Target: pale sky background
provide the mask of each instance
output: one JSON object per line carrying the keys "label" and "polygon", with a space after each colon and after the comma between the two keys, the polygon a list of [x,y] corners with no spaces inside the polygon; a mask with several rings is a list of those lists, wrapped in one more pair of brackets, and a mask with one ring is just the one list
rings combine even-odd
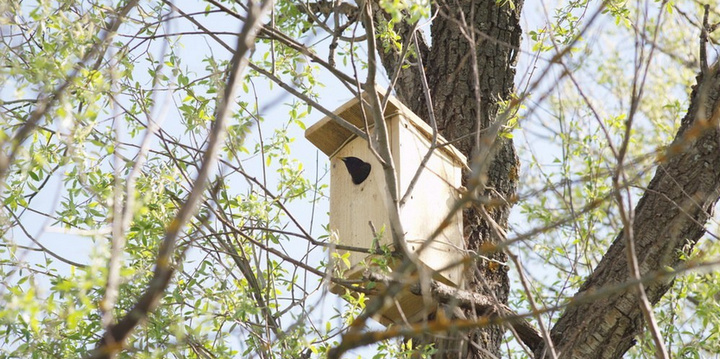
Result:
{"label": "pale sky background", "polygon": [[[63,257],[82,263],[88,263],[89,254],[94,250],[92,239],[80,235],[64,233],[55,226],[51,226],[52,221],[27,211],[22,218],[29,231],[45,246]],[[538,145],[539,138],[529,134],[543,129],[535,123],[528,122],[521,124],[522,129],[514,132],[516,145],[519,149],[522,165],[521,172],[527,172],[528,146],[534,146],[535,154],[547,169],[551,169],[553,160],[561,154],[558,145],[542,138],[542,146]],[[317,172],[323,185],[330,182],[326,172],[330,166],[327,157],[304,138],[303,131],[296,126],[292,126],[289,135],[296,139],[291,146],[292,156],[301,160],[304,166],[306,177],[312,180]],[[279,105],[277,100],[289,101],[293,99],[277,86],[270,88],[267,81],[258,80],[253,83],[261,104],[276,104],[271,107],[264,107],[261,113],[266,121],[260,126],[264,135],[272,133],[273,128],[286,123],[288,119],[287,106]],[[174,49],[182,59],[184,66],[198,74],[204,73],[203,54],[212,51],[218,58],[230,59],[230,53],[202,35],[181,37],[182,46]],[[532,45],[527,32],[541,27],[545,17],[537,2],[528,1],[524,6],[522,23],[524,32],[522,46],[524,52],[520,54],[517,69],[516,83],[519,87],[525,84],[532,65],[529,53]],[[309,200],[295,201],[288,207],[315,237],[325,233],[321,225],[327,224],[328,201],[324,198],[314,209],[313,227],[310,227],[311,215]],[[327,86],[319,90],[322,105],[332,110],[351,99],[352,94],[321,71],[319,80]],[[62,193],[60,170],[45,188],[56,188],[52,191],[44,191],[44,197],[33,201],[33,207],[41,211],[48,211],[56,206],[58,200],[52,195]],[[213,14],[205,18],[196,18],[213,30],[236,32],[242,25],[223,16],[223,21],[213,21]],[[182,133],[183,129],[179,127],[178,114],[172,107],[163,123],[163,128],[171,132]],[[510,221],[515,229],[527,230],[518,206],[514,206]],[[330,295],[314,314],[321,320],[328,317],[321,309],[325,306],[336,306],[341,304],[340,299]],[[534,279],[554,278],[554,269],[530,267]],[[143,67],[144,63],[139,61],[135,70],[136,80],[145,85],[151,81]],[[183,19],[169,22],[170,32],[195,29]],[[37,252],[20,251],[29,263],[44,262],[44,256]],[[304,121],[307,128],[325,116],[319,111],[314,110]],[[206,6],[198,2],[195,7],[184,2],[178,2],[184,12],[202,11]],[[33,245],[17,228],[12,234],[18,245]],[[245,162],[247,172],[261,174],[258,159]],[[612,41],[611,35],[604,35],[594,39],[597,47],[602,48]],[[324,41],[317,49],[327,51],[328,39],[318,38],[304,41],[308,44]],[[317,250],[313,252],[311,263],[319,262],[326,254]],[[0,89],[0,98],[9,99],[12,89],[6,88]],[[305,253],[307,242],[297,239],[298,252]],[[148,50],[156,55],[160,53],[160,42],[158,41]],[[66,264],[54,261],[60,272],[70,270]],[[594,26],[593,34],[600,32],[606,18]],[[511,269],[512,287],[518,288],[515,271]],[[383,86],[389,85],[385,76],[378,76],[378,83]],[[228,44],[234,47],[236,43],[233,37],[223,36]],[[547,2],[550,15],[554,13],[555,2]],[[254,127],[249,140],[257,139],[258,128]],[[546,66],[545,61],[539,61],[535,74]],[[254,98],[243,93],[240,99],[253,102]],[[368,349],[363,349],[355,353],[364,356]],[[262,56],[264,50],[259,47],[256,56]],[[319,300],[320,294],[308,302],[313,303]],[[129,136],[124,136],[123,140],[130,140]],[[194,260],[192,253],[187,259]],[[270,176],[275,174],[271,171],[267,171]],[[680,100],[686,100],[678,93]],[[308,283],[315,283],[314,277]],[[604,51],[614,51],[613,47]],[[552,85],[551,80],[545,86]]]}

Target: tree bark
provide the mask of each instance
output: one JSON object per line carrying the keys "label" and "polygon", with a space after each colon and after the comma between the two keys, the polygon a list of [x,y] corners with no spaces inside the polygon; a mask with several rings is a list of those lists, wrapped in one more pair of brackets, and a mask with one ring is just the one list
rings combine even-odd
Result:
{"label": "tree bark", "polygon": [[[521,35],[519,20],[522,2],[515,2],[514,10],[508,5],[498,6],[495,1],[465,1],[451,5],[441,1],[434,7],[438,14],[431,26],[432,48],[422,43],[418,52],[425,66],[439,131],[449,140],[465,138],[454,144],[470,159],[476,148],[476,136],[467,136],[488,127],[498,113],[498,100],[508,100],[513,88],[515,58]],[[718,128],[720,113],[720,77],[717,63],[710,71],[700,76],[691,96],[691,104],[673,143],[636,208],[633,229],[641,273],[645,274],[678,265],[682,254],[687,254],[705,232],[704,227],[720,195],[720,156]],[[596,301],[574,305],[568,308],[553,328],[551,335],[558,354],[564,358],[619,358],[633,346],[635,339],[643,330],[643,319],[635,290],[631,288]],[[437,357],[478,358],[500,355],[499,347],[503,330],[499,328],[483,328],[463,338],[456,336],[452,340],[432,338],[440,350]],[[626,283],[632,279],[628,268],[624,236],[621,231],[598,266],[579,291],[579,295]],[[493,159],[488,178],[488,186],[507,199],[515,193],[517,180],[517,161],[511,140],[505,141]],[[466,288],[483,294],[495,296],[500,303],[507,303],[508,289],[507,271],[479,260]],[[401,71],[396,90],[401,100],[422,118],[428,119],[428,112],[417,68],[410,67]],[[494,237],[487,223],[471,209],[464,212],[466,240],[469,249],[475,250]],[[672,285],[671,279],[646,283],[646,291],[651,303],[656,304]],[[380,53],[381,60],[390,74],[400,64],[397,53]],[[492,218],[506,228],[509,206],[494,209]],[[476,41],[473,45],[461,31],[464,23],[476,30]],[[404,24],[397,30],[403,39],[412,33],[413,26]],[[490,258],[505,263],[506,255],[499,253]],[[538,358],[546,355],[542,345],[535,353]],[[476,57],[477,77],[472,66],[473,50]],[[480,106],[475,106],[477,92],[480,96]],[[476,78],[480,87],[475,91]]]}
{"label": "tree bark", "polygon": [[[500,5],[494,0],[479,1],[439,2],[433,7],[437,14],[431,25],[432,47],[427,48],[423,41],[418,52],[423,59],[432,98],[432,104],[440,133],[449,140],[461,139],[453,144],[469,158],[479,149],[479,131],[488,127],[495,119],[498,112],[498,101],[509,100],[514,89],[515,63],[521,35],[519,20],[523,1],[514,1],[514,8],[508,3]],[[435,357],[476,358],[499,356],[504,329],[497,327],[477,329],[473,332],[430,338],[439,350]],[[486,187],[494,189],[480,194],[492,197],[511,198],[516,193],[518,164],[512,140],[503,140],[490,165]],[[468,274],[465,288],[483,294],[495,297],[499,303],[508,303],[509,281],[506,268],[485,260],[478,260]],[[417,114],[428,121],[429,115],[417,67],[411,66],[401,72],[396,90],[400,99]],[[467,249],[477,253],[485,243],[497,241],[489,225],[474,209],[464,211],[464,224]],[[505,204],[494,208],[489,215],[505,229],[511,205]],[[398,53],[380,51],[380,57],[389,74],[400,65]],[[412,33],[413,25],[403,24],[396,30],[406,39]],[[487,255],[491,261],[507,262],[507,257],[503,252]],[[476,314],[466,311],[467,317],[472,318]],[[379,11],[374,16],[384,16]]]}
{"label": "tree bark", "polygon": [[[666,159],[659,165],[655,175],[636,207],[633,228],[639,266],[642,274],[677,266],[681,261],[681,255],[689,253],[705,232],[704,225],[710,217],[720,194],[720,156],[718,123],[720,118],[720,74],[716,63],[708,73],[698,76],[698,84],[693,88],[689,110],[683,120],[675,140],[666,152]],[[568,307],[552,330],[552,339],[561,358],[619,358],[634,345],[636,338],[643,330],[643,319],[636,293],[632,288],[596,301]],[[584,284],[576,296],[599,290],[630,281],[626,252],[626,240],[621,231],[597,267]],[[672,285],[672,279],[646,283],[646,291],[651,304],[656,304]],[[542,348],[535,355],[542,358]]]}

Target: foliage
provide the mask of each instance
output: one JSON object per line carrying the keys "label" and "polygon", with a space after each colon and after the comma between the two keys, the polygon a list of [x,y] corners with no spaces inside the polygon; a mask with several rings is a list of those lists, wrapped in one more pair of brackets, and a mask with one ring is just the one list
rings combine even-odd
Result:
{"label": "foliage", "polygon": [[[247,5],[230,1],[196,2],[141,1],[126,17],[117,17],[128,2],[40,1],[33,3],[9,1],[0,4],[0,139],[8,170],[4,178],[0,222],[0,357],[81,357],[89,355],[107,330],[103,320],[108,303],[110,262],[120,226],[123,239],[117,301],[109,305],[113,320],[124,317],[149,286],[163,238],[194,185],[223,96],[238,32],[248,12]],[[363,313],[375,284],[340,286],[339,297],[329,293],[329,287],[348,280],[341,273],[349,265],[347,252],[335,252],[327,226],[328,164],[301,137],[307,126],[351,96],[341,75],[362,82],[370,62],[357,21],[359,10],[335,15],[306,3],[279,1],[253,49],[222,147],[221,156],[197,214],[184,228],[172,260],[175,272],[157,307],[124,345],[120,358],[325,357]],[[616,164],[611,150],[626,138],[629,101],[642,81],[642,95],[631,131],[626,169],[635,204],[655,170],[657,154],[672,139],[688,106],[688,95],[697,72],[697,31],[671,24],[698,22],[703,10],[693,1],[635,3],[610,1],[601,9],[586,1],[559,1],[552,15],[529,16],[515,95],[497,102],[512,112],[500,135],[517,142],[523,167],[521,185],[509,234],[514,236],[545,227],[534,237],[509,246],[531,272],[532,291],[514,284],[509,306],[520,312],[533,312],[530,296],[544,309],[568,302],[623,226],[612,196],[611,172]],[[720,276],[708,266],[678,276],[671,290],[654,309],[664,338],[674,357],[718,356]],[[426,1],[383,1],[377,3],[388,15],[376,28],[380,51],[403,51],[400,23],[420,24],[439,16]],[[350,354],[377,358],[430,357],[436,348],[392,338]],[[713,227],[685,262],[713,262],[720,256]],[[394,264],[384,227],[375,242],[381,253],[364,264],[386,274]],[[26,139],[16,137],[42,103],[51,103]],[[651,356],[655,349],[649,333],[628,355],[635,357]],[[525,357],[516,339],[507,334],[507,357]],[[541,317],[546,324],[557,320],[558,310]],[[116,34],[106,31],[119,18],[122,22]],[[532,69],[556,63],[541,75]],[[515,7],[515,1],[498,1],[499,6]],[[517,266],[510,274],[518,281]]]}

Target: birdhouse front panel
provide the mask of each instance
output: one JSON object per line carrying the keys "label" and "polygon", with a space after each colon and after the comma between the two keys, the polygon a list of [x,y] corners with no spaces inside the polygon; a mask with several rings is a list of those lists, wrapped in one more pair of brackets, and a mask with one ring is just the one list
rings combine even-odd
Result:
{"label": "birdhouse front panel", "polygon": [[[373,245],[374,236],[370,223],[372,223],[376,231],[380,232],[385,228],[387,229],[385,237],[389,236],[387,204],[385,203],[384,186],[385,181],[381,165],[370,151],[365,141],[356,139],[343,146],[330,160],[331,164],[330,183],[330,220],[329,227],[333,236],[337,237],[339,244],[360,248],[366,248],[368,252],[361,252],[351,251],[349,260],[354,265],[359,263],[367,257]],[[351,176],[342,159],[348,157],[354,157],[370,164],[371,168],[369,176],[360,184],[353,183]]]}

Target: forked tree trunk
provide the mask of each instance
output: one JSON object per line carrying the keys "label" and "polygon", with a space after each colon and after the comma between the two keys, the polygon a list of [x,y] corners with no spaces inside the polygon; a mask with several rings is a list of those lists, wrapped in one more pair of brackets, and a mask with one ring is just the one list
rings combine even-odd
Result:
{"label": "forked tree trunk", "polygon": [[[463,1],[450,3],[440,0],[433,9],[438,12],[431,26],[432,47],[421,41],[419,50],[427,75],[439,131],[449,140],[465,138],[454,144],[470,159],[474,153],[478,129],[485,129],[496,118],[499,100],[508,100],[513,89],[514,67],[521,34],[519,22],[523,1],[506,2],[503,6],[494,0]],[[707,73],[700,77],[691,97],[691,104],[675,142],[689,141],[687,146],[676,146],[659,168],[647,191],[635,209],[634,230],[640,266],[643,274],[679,264],[680,253],[688,253],[704,232],[704,227],[720,194],[720,154],[718,128],[720,113],[720,77],[716,65]],[[551,331],[558,355],[564,358],[620,358],[632,345],[643,329],[643,319],[635,293],[632,288],[596,301],[569,307]],[[468,334],[460,334],[426,339],[440,349],[436,357],[473,358],[500,356],[501,328],[484,328]],[[630,278],[625,253],[625,238],[620,234],[582,288],[580,294],[627,282]],[[506,141],[495,155],[488,177],[488,186],[507,199],[515,193],[517,181],[517,158],[511,141]],[[507,274],[503,268],[479,261],[466,289],[494,296],[502,303],[506,303],[509,289]],[[410,67],[401,72],[396,89],[401,100],[423,119],[429,118],[417,67]],[[473,250],[495,238],[486,222],[472,210],[466,210],[464,223],[467,246]],[[648,284],[646,288],[650,300],[655,305],[672,284],[666,280]],[[397,53],[383,51],[379,54],[389,74],[399,65]],[[490,215],[503,227],[507,227],[508,206],[495,207]],[[401,24],[395,28],[403,39],[407,39],[412,29],[409,24]],[[491,259],[506,262],[505,254],[493,254]],[[547,355],[541,346],[535,353],[538,358]],[[471,28],[475,31],[474,45],[470,40]],[[384,16],[376,5],[376,17]],[[477,63],[477,74],[473,70],[473,62]],[[476,92],[481,103],[476,107]]]}

